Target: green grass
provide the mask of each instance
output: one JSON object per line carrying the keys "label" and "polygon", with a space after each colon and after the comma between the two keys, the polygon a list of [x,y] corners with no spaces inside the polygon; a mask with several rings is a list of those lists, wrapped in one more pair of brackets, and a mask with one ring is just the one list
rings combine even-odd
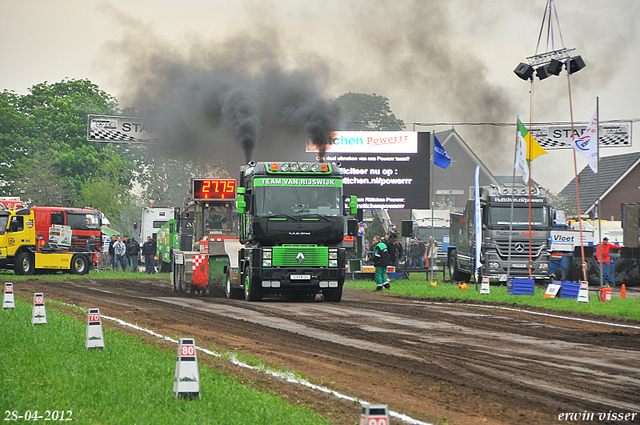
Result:
{"label": "green grass", "polygon": [[[640,304],[638,298],[621,298],[614,296],[610,302],[601,302],[593,295],[589,303],[577,302],[577,299],[544,298],[546,287],[535,287],[534,296],[520,295],[508,295],[506,286],[493,283],[490,288],[490,295],[480,295],[476,288],[475,283],[468,284],[468,289],[465,291],[458,288],[457,284],[443,283],[441,273],[437,275],[437,287],[433,287],[426,278],[424,273],[414,273],[410,275],[410,280],[404,279],[392,280],[390,291],[384,290],[393,294],[413,297],[430,299],[439,298],[472,300],[487,301],[521,305],[541,307],[563,311],[571,311],[591,313],[622,317],[640,320]],[[348,280],[344,283],[346,287],[370,290],[375,290],[376,286],[373,280]]]}
{"label": "green grass", "polygon": [[47,309],[48,324],[31,326],[32,305],[16,298],[16,310],[0,310],[0,412],[15,411],[22,415],[28,410],[44,416],[45,411],[71,411],[73,422],[85,424],[145,424],[149,423],[176,424],[214,423],[219,424],[311,424],[328,423],[326,419],[310,411],[290,404],[279,398],[240,384],[235,378],[201,364],[199,368],[201,399],[187,400],[174,397],[173,388],[176,351],[163,350],[146,343],[139,337],[104,328],[105,349],[85,349],[86,323],[51,308]]}
{"label": "green grass", "polygon": [[147,274],[143,272],[117,271],[97,271],[93,270],[85,275],[77,275],[59,272],[48,274],[37,274],[24,276],[14,274],[13,271],[6,271],[0,272],[0,276],[4,276],[5,280],[14,281],[22,281],[32,279],[37,279],[51,281],[65,281],[83,279],[132,279],[140,280],[157,279],[169,279],[169,273],[165,273]]}

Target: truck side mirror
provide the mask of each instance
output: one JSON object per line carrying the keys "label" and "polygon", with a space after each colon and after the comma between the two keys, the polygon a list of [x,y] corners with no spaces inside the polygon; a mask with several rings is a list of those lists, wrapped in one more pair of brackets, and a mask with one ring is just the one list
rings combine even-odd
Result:
{"label": "truck side mirror", "polygon": [[356,215],[357,213],[357,196],[351,194],[349,203],[350,211],[351,215]]}
{"label": "truck side mirror", "polygon": [[357,206],[357,196],[353,195],[349,196],[344,196],[343,199],[344,208],[343,211],[343,215],[355,215],[358,213]]}
{"label": "truck side mirror", "polygon": [[245,195],[241,194],[238,194],[237,197],[237,210],[239,214],[243,214],[245,213],[245,209],[247,205],[245,199]]}

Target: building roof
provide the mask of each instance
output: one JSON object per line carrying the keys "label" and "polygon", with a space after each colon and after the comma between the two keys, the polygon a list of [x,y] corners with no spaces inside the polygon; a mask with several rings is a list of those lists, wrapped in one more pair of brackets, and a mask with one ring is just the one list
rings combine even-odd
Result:
{"label": "building roof", "polygon": [[479,165],[482,171],[493,184],[498,184],[493,174],[489,169],[481,160],[456,131],[454,127],[449,130],[434,133],[445,149],[448,142],[456,142],[474,163]]}
{"label": "building roof", "polygon": [[[585,166],[578,175],[578,180],[580,195],[580,202],[582,213],[587,214],[594,208],[599,197],[603,198],[615,188],[640,162],[640,152],[630,153],[600,158],[598,167],[599,173],[593,173],[589,166]],[[558,195],[574,198],[576,197],[576,184],[574,178]],[[598,193],[598,175],[600,180],[599,183],[600,193]]]}

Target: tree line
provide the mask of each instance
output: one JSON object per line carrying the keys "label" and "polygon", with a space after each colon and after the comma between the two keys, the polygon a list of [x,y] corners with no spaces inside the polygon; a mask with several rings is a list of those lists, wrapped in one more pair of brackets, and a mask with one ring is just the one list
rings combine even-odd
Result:
{"label": "tree line", "polygon": [[[67,79],[54,83],[43,82],[30,87],[24,96],[9,90],[0,91],[0,187],[0,196],[18,196],[29,205],[95,208],[104,213],[119,231],[133,235],[133,223],[140,220],[142,208],[147,205],[164,206],[181,206],[188,195],[190,178],[210,176],[210,166],[176,158],[165,158],[154,155],[142,144],[95,143],[87,141],[87,129],[88,115],[135,115],[135,110],[121,110],[116,98],[102,90],[88,79]],[[392,113],[387,98],[374,94],[347,93],[334,100],[342,106],[344,130],[404,130],[405,124]]]}

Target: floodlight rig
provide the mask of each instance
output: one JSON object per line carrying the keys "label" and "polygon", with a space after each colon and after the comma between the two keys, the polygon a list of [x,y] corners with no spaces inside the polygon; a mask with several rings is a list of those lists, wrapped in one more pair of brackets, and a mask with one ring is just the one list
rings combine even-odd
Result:
{"label": "floodlight rig", "polygon": [[[517,76],[525,81],[533,78],[534,70],[540,81],[552,75],[559,75],[564,65],[569,74],[573,74],[586,66],[580,55],[571,57],[571,53],[576,49],[564,47],[559,21],[555,7],[554,0],[548,0],[545,10],[535,55],[526,58],[528,63],[521,62],[514,71]],[[544,53],[537,54],[540,45],[541,37],[546,25],[547,32],[547,47],[548,49],[551,42],[551,50]],[[554,21],[552,18],[552,11],[555,16],[555,20],[562,45],[562,49],[555,49],[554,30]]]}

